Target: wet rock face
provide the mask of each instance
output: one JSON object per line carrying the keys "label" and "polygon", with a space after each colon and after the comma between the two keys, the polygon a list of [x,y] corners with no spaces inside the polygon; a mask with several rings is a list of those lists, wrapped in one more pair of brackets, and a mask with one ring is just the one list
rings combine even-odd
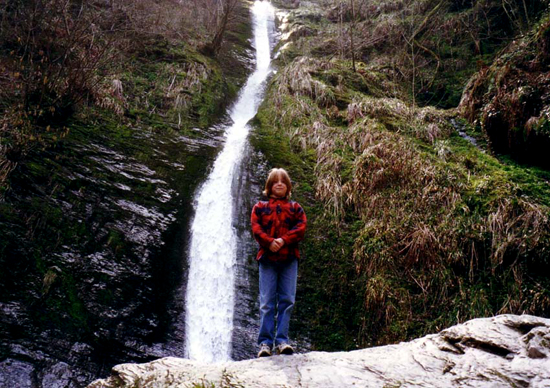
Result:
{"label": "wet rock face", "polygon": [[172,320],[182,307],[174,304],[172,299],[185,273],[185,252],[188,221],[191,214],[193,193],[220,145],[216,129],[189,137],[174,133],[166,134],[137,128],[119,139],[113,139],[96,129],[82,129],[56,149],[38,152],[20,165],[14,173],[10,189],[0,207],[0,259],[3,269],[0,273],[0,387],[82,387],[98,376],[105,375],[111,366],[122,361],[144,362],[165,355],[180,355],[183,350],[181,333],[166,348],[166,336],[170,336]]}
{"label": "wet rock face", "polygon": [[497,317],[476,319],[452,327],[434,335],[430,335],[410,342],[349,352],[330,353],[314,352],[289,356],[274,356],[267,358],[219,364],[205,364],[177,358],[164,358],[145,364],[125,364],[114,367],[110,378],[92,383],[88,388],[191,386],[198,383],[207,386],[290,387],[304,386],[311,387],[335,387],[360,386],[377,387],[400,386],[445,387],[494,387],[498,386],[537,387],[550,387],[550,320],[527,315],[502,315]]}
{"label": "wet rock face", "polygon": [[18,386],[22,388],[32,388],[32,376],[34,368],[33,365],[13,359],[6,359],[0,363],[0,386],[7,387],[13,386]]}

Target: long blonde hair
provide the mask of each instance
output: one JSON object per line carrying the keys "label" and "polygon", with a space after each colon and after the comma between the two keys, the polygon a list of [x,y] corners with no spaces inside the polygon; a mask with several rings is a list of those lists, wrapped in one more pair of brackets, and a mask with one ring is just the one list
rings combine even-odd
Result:
{"label": "long blonde hair", "polygon": [[275,183],[280,180],[287,186],[287,191],[284,198],[288,199],[290,198],[292,186],[290,178],[286,170],[279,168],[273,168],[269,173],[265,186],[263,193],[265,196],[270,197],[272,194],[272,188]]}

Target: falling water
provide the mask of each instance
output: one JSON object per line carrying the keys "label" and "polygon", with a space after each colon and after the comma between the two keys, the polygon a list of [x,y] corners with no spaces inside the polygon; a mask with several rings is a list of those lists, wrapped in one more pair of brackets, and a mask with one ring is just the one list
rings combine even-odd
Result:
{"label": "falling water", "polygon": [[186,298],[186,356],[191,359],[209,362],[230,360],[234,307],[234,284],[236,257],[236,243],[235,232],[232,226],[233,201],[231,191],[233,175],[241,160],[249,129],[248,122],[256,113],[263,96],[263,85],[270,71],[270,41],[269,30],[273,22],[274,11],[269,1],[256,1],[252,8],[256,54],[256,69],[249,78],[230,114],[233,124],[226,131],[226,144],[215,162],[211,173],[199,192],[196,201],[196,212],[192,227],[192,235],[190,249],[190,260]]}

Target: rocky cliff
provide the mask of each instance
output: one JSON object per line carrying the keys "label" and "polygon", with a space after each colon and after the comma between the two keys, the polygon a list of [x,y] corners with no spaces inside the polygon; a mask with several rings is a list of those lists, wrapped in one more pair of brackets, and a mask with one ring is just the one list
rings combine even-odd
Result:
{"label": "rocky cliff", "polygon": [[345,387],[351,386],[386,387],[419,386],[424,387],[550,387],[550,320],[528,315],[501,315],[491,318],[479,318],[449,328],[438,333],[408,342],[348,352],[319,352],[215,364],[206,364],[178,358],[164,358],[145,364],[126,364],[115,366],[109,379],[95,381],[87,388],[142,387]]}
{"label": "rocky cliff", "polygon": [[[150,16],[160,21],[167,21],[164,12],[170,13],[179,31],[116,27],[121,32],[111,38],[111,48],[124,64],[123,69],[113,62],[101,82],[113,85],[110,103],[75,105],[73,115],[66,114],[62,136],[53,122],[42,120],[43,128],[35,124],[27,142],[19,146],[12,140],[23,133],[16,126],[7,103],[18,102],[20,86],[0,79],[0,303],[0,387],[81,387],[108,373],[111,367],[121,362],[146,362],[166,355],[179,356],[183,351],[183,290],[186,274],[186,256],[193,197],[220,148],[223,140],[224,109],[233,99],[252,67],[250,14],[246,3],[238,8],[224,48],[217,59],[202,55],[197,47],[201,42],[183,39],[193,8],[158,2],[147,5],[142,1],[128,1],[101,12],[94,7],[88,10],[90,16],[105,23],[117,14],[127,22],[140,20],[151,28],[162,28],[143,21]],[[0,6],[15,28],[28,28],[33,3],[18,3],[17,7]],[[24,50],[17,46],[6,51],[10,29],[0,23],[0,72],[4,73],[10,51]],[[59,30],[47,35],[41,33],[36,45],[54,42]],[[55,8],[55,2],[47,2],[46,15],[54,19],[62,13]],[[52,63],[58,55],[44,48],[44,63]],[[5,165],[11,165],[7,179]]]}

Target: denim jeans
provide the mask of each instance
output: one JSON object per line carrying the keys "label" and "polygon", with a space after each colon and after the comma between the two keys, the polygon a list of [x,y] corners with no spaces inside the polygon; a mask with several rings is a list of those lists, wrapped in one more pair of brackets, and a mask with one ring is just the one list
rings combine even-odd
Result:
{"label": "denim jeans", "polygon": [[267,259],[262,258],[259,263],[260,312],[260,329],[258,339],[258,345],[265,344],[270,346],[288,342],[289,321],[295,302],[296,288],[298,269],[298,260],[294,259],[288,262],[272,262]]}

